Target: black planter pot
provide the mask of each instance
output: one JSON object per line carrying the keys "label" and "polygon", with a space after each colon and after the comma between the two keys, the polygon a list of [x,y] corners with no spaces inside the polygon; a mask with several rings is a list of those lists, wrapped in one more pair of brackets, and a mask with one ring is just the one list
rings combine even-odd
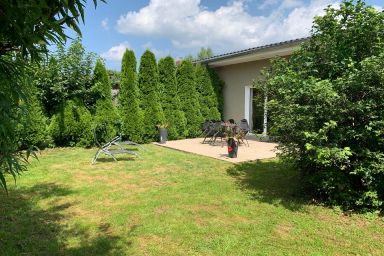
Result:
{"label": "black planter pot", "polygon": [[227,141],[228,150],[228,154],[230,158],[237,158],[238,146],[238,144],[234,138],[229,138]]}
{"label": "black planter pot", "polygon": [[168,134],[168,132],[166,128],[159,128],[159,141],[161,144],[165,144],[167,140]]}

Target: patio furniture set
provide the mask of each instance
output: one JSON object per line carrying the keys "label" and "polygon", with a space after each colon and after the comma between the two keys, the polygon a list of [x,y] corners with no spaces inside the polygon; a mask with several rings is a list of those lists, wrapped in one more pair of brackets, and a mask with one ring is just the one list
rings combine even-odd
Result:
{"label": "patio furniture set", "polygon": [[220,138],[222,143],[223,138],[227,140],[231,138],[236,139],[238,143],[241,143],[249,145],[246,135],[250,132],[250,128],[247,119],[241,119],[238,125],[233,119],[229,119],[227,122],[221,121],[207,120],[203,125],[203,134],[204,138],[202,144],[207,143],[212,145],[216,145],[217,138]]}

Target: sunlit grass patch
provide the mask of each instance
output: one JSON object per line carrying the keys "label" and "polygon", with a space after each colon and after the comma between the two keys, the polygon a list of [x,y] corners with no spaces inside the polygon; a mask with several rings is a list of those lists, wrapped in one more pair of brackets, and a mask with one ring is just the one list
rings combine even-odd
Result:
{"label": "sunlit grass patch", "polygon": [[379,218],[368,219],[360,215],[347,216],[328,208],[309,204],[301,187],[300,176],[295,170],[275,160],[254,162],[235,165],[230,163],[159,147],[147,145],[147,151],[140,151],[142,159],[131,156],[120,156],[118,163],[104,156],[94,166],[90,162],[96,149],[62,148],[43,151],[38,161],[32,161],[30,170],[20,177],[16,185],[11,185],[8,197],[5,193],[0,193],[0,255],[222,255],[309,255],[330,255],[364,254],[380,255],[384,250],[384,225]]}

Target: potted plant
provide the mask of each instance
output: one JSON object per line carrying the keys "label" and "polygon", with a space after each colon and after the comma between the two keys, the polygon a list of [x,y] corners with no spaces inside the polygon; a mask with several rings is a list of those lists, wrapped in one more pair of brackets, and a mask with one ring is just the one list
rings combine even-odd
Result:
{"label": "potted plant", "polygon": [[157,125],[159,133],[159,143],[164,144],[166,143],[168,135],[168,129],[167,131],[168,124],[166,123],[162,124],[159,124]]}
{"label": "potted plant", "polygon": [[227,123],[225,125],[225,132],[228,150],[228,156],[231,158],[237,158],[238,148],[238,140],[236,132],[236,128],[233,124]]}

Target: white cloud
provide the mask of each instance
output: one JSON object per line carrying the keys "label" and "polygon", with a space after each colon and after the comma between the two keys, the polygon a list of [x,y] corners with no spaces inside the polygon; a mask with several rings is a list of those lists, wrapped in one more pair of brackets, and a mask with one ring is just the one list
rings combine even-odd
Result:
{"label": "white cloud", "polygon": [[264,0],[264,2],[259,5],[258,8],[260,10],[265,10],[274,6],[275,6],[280,3],[281,4],[277,7],[280,9],[287,8],[287,9],[297,7],[304,4],[302,0]]}
{"label": "white cloud", "polygon": [[277,4],[278,4],[279,0],[264,0],[264,1],[260,6],[259,4],[258,9],[263,10],[271,6],[273,6]]}
{"label": "white cloud", "polygon": [[121,61],[122,58],[124,54],[125,50],[130,48],[128,42],[123,42],[116,46],[111,47],[108,51],[101,54],[100,56],[105,59],[111,61]]}
{"label": "white cloud", "polygon": [[102,20],[101,25],[103,28],[103,29],[108,30],[109,30],[109,24],[108,26],[109,20],[110,19],[106,18]]}
{"label": "white cloud", "polygon": [[[244,1],[234,0],[214,11],[210,11],[200,4],[200,0],[151,0],[148,5],[137,11],[132,11],[120,17],[117,22],[117,28],[120,33],[153,36],[169,39],[175,47],[193,49],[210,46],[217,52],[238,49],[291,39],[308,36],[312,25],[313,16],[324,14],[323,10],[327,5],[336,3],[336,0],[313,0],[305,5],[301,0],[290,0],[278,1],[278,5],[267,16],[253,16],[248,12]],[[276,1],[268,0],[266,5],[276,5]]]}

